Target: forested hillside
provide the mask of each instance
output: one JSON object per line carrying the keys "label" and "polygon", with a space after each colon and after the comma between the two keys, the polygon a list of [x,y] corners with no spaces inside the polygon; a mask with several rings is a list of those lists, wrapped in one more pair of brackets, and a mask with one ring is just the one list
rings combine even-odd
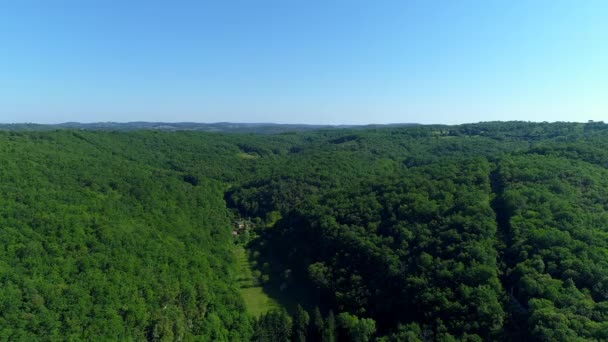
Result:
{"label": "forested hillside", "polygon": [[[177,339],[198,336],[205,340],[245,339],[250,333],[250,324],[234,288],[229,285],[233,270],[230,249],[232,243],[228,227],[230,223],[222,200],[224,185],[216,180],[200,177],[196,185],[184,181],[174,172],[150,163],[140,162],[128,156],[137,154],[139,146],[119,153],[121,146],[109,135],[89,136],[70,132],[30,133],[3,132],[0,136],[1,161],[0,172],[0,242],[0,335],[2,340],[70,339],[111,340]],[[122,137],[126,142],[137,137]]]}
{"label": "forested hillside", "polygon": [[[608,124],[498,122],[456,126],[383,127],[364,129],[333,129],[264,135],[175,131],[0,131],[0,340],[14,340],[375,341],[608,341]],[[238,288],[244,262],[252,267],[246,281],[256,283],[283,308],[268,309],[257,317],[247,308]],[[235,258],[246,250],[249,262]]]}

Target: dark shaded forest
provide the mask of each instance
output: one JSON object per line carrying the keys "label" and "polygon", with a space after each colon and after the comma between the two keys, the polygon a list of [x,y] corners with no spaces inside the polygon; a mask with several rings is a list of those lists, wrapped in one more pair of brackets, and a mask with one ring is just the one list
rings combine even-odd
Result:
{"label": "dark shaded forest", "polygon": [[[261,135],[179,131],[136,130],[131,132],[72,130],[0,131],[0,340],[300,341],[608,341],[608,125],[600,122],[578,123],[492,122],[457,126],[426,126],[329,129]],[[284,306],[255,316],[248,312],[237,286],[239,275],[234,247],[245,246],[260,284]],[[235,220],[249,221],[245,231],[233,232]]]}

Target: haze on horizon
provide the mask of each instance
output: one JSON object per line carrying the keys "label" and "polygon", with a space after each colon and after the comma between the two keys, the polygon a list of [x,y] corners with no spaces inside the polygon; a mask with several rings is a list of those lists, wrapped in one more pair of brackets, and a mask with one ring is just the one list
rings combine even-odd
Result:
{"label": "haze on horizon", "polygon": [[25,122],[41,123],[127,121],[202,122],[263,122],[321,124],[357,124],[406,122],[451,124],[494,120],[569,121],[607,120],[608,116],[608,43],[608,2],[599,0],[581,1],[470,1],[278,1],[170,1],[154,3],[146,1],[25,1],[0,3],[0,123]]}

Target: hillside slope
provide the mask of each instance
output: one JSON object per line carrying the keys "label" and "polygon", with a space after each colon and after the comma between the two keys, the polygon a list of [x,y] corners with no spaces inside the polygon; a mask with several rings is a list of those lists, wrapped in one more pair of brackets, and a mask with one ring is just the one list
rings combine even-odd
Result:
{"label": "hillside slope", "polygon": [[[115,146],[110,143],[100,148],[71,133],[0,133],[0,152],[2,156],[0,167],[0,299],[0,336],[6,340],[64,339],[125,340],[165,339],[170,340],[199,337],[205,340],[237,340],[249,336],[250,324],[232,281],[235,272],[229,218],[223,200],[223,185],[217,181],[199,177],[196,185],[184,181],[182,175],[171,170],[131,159],[109,151]],[[135,149],[125,153],[138,153]]]}

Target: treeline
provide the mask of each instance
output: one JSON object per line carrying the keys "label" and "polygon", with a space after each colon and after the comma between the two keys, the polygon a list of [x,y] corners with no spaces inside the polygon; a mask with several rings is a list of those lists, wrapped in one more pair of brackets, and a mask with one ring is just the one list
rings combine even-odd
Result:
{"label": "treeline", "polygon": [[[262,315],[256,322],[254,326],[254,334],[251,341],[292,341],[296,342],[315,341],[329,342],[344,341],[350,341],[363,342],[368,341],[374,336],[376,329],[374,320],[370,319],[361,319],[354,315],[344,312],[337,316],[330,310],[325,318],[323,317],[318,307],[313,310],[311,315],[298,304],[292,317],[285,310],[272,310]],[[388,340],[408,336],[406,335],[395,336]]]}

